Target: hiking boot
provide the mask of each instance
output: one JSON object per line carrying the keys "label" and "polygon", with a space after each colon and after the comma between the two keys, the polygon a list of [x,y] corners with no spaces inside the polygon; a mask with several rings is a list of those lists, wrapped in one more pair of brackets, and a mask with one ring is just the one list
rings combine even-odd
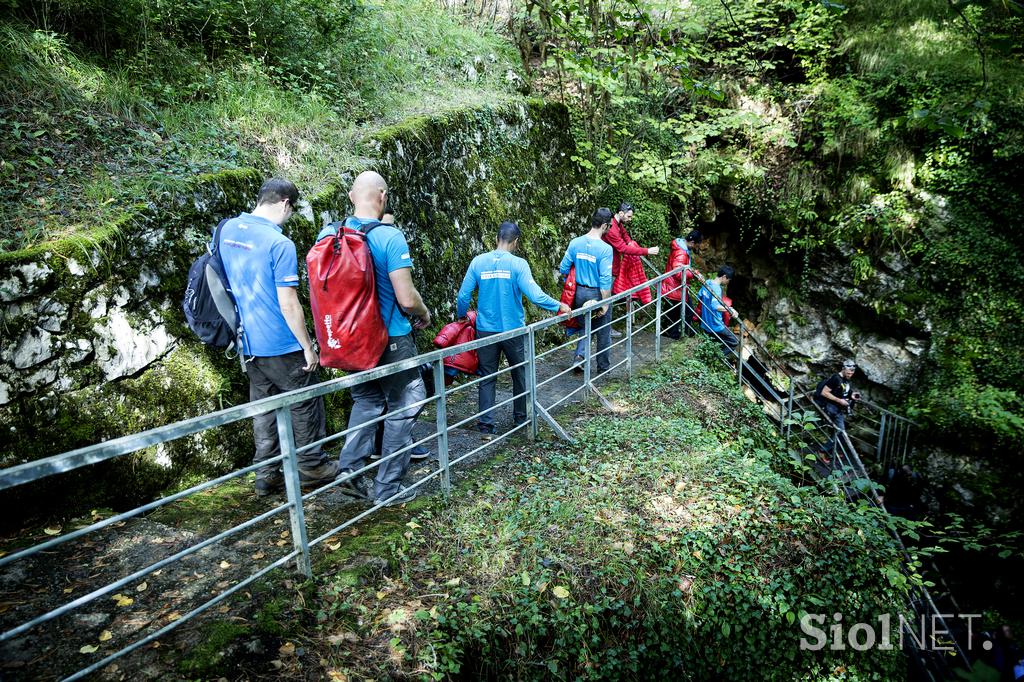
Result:
{"label": "hiking boot", "polygon": [[411,449],[410,460],[421,460],[428,459],[432,454],[429,449],[421,445],[418,445]]}
{"label": "hiking boot", "polygon": [[478,432],[486,437],[493,437],[496,432],[496,427],[492,424],[478,423],[476,428]]}
{"label": "hiking boot", "polygon": [[392,506],[396,506],[407,503],[416,498],[417,494],[417,490],[408,488],[400,485],[398,491],[389,495],[379,497],[374,500],[374,505]]}
{"label": "hiking boot", "polygon": [[[359,475],[342,483],[337,487],[340,491],[358,499],[373,499],[373,483],[369,478],[363,475]],[[342,471],[338,473],[338,478],[348,475],[352,471]]]}
{"label": "hiking boot", "polygon": [[284,480],[282,474],[278,474],[267,478],[260,478],[255,481],[255,494],[257,498],[260,498],[280,493],[284,491]]}
{"label": "hiking boot", "polygon": [[310,469],[304,469],[300,468],[299,472],[300,482],[300,488],[305,492],[321,487],[333,481],[337,478],[339,467],[338,462],[330,460]]}

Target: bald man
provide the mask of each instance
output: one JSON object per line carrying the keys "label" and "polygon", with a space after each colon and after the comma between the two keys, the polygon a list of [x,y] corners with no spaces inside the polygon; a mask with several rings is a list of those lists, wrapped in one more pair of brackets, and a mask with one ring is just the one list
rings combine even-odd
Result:
{"label": "bald man", "polygon": [[[349,193],[355,211],[343,224],[365,234],[374,265],[376,292],[382,318],[388,330],[388,344],[377,365],[381,366],[414,357],[418,352],[412,334],[414,328],[421,329],[429,325],[431,316],[412,280],[412,259],[406,239],[396,227],[383,221],[388,189],[385,179],[375,172],[366,170],[357,177]],[[416,368],[357,385],[351,389],[353,405],[349,421],[350,428],[362,425],[386,413],[380,463],[372,485],[361,473],[343,484],[350,493],[373,500],[375,504],[396,505],[415,499],[416,491],[400,485],[409,465],[412,427],[423,406],[408,407],[425,399],[425,387]],[[340,478],[362,468],[374,453],[376,424],[370,424],[349,433],[340,456]],[[326,227],[317,240],[334,233],[334,228]]]}

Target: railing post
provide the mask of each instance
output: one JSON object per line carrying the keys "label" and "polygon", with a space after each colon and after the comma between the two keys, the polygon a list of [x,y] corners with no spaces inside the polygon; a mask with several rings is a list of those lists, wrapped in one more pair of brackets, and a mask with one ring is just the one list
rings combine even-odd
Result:
{"label": "railing post", "polygon": [[446,391],[443,359],[440,358],[434,361],[434,379],[436,428],[438,441],[438,464],[441,471],[440,484],[445,497],[449,495],[451,490],[448,434],[446,404]]}
{"label": "railing post", "polygon": [[790,376],[789,379],[789,391],[785,419],[786,419],[785,428],[785,441],[788,447],[792,423],[791,425],[793,412],[794,390],[795,382],[794,378]]}
{"label": "railing post", "polygon": [[276,410],[276,419],[278,438],[281,451],[285,456],[282,463],[287,497],[290,506],[289,511],[291,531],[294,548],[298,554],[296,561],[297,570],[308,579],[312,576],[306,524],[305,520],[297,458],[292,427],[291,407],[283,407]]}
{"label": "railing post", "polygon": [[[593,349],[594,341],[592,338],[592,311],[596,305],[592,305],[587,307],[584,320],[584,333],[587,340],[585,348],[583,385],[588,388],[591,386],[591,363],[593,355]],[[588,391],[584,391],[582,400],[585,402],[588,396]]]}
{"label": "railing post", "polygon": [[738,336],[738,342],[736,350],[738,359],[737,368],[737,378],[739,386],[742,387],[743,383],[743,335],[743,325],[741,320],[740,324],[740,328]]}
{"label": "railing post", "polygon": [[633,307],[633,300],[630,296],[627,300],[626,333],[625,346],[627,379],[631,379],[632,375],[633,365],[632,334],[633,334],[633,318],[634,314]]}
{"label": "railing post", "polygon": [[526,378],[529,396],[529,417],[530,421],[529,432],[529,438],[532,440],[536,439],[538,432],[538,423],[537,419],[538,405],[537,385],[536,376],[536,350],[535,333],[534,329],[531,325],[528,329],[526,344],[526,355],[527,357]]}
{"label": "railing post", "polygon": [[888,464],[884,458],[884,440],[886,429],[886,422],[887,416],[884,411],[881,416],[878,438],[876,448],[876,459],[883,468],[883,471],[888,468]]}
{"label": "railing post", "polygon": [[661,287],[656,285],[655,290],[656,299],[655,318],[655,360],[660,362],[661,354],[661,329],[662,307],[662,302]]}

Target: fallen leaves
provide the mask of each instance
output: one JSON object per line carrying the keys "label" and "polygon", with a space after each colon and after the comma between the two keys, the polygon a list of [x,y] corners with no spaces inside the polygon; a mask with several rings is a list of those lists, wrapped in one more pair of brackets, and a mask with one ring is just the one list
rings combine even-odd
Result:
{"label": "fallen leaves", "polygon": [[131,605],[134,603],[134,599],[126,596],[122,594],[115,594],[112,598],[116,603],[117,606],[122,607],[126,607]]}
{"label": "fallen leaves", "polygon": [[257,552],[251,556],[251,559],[255,560],[259,560],[264,558],[266,556],[264,552],[260,551]]}
{"label": "fallen leaves", "polygon": [[355,643],[359,641],[359,637],[353,632],[344,632],[328,636],[327,641],[334,646],[338,646],[345,642]]}
{"label": "fallen leaves", "polygon": [[145,591],[148,587],[148,583],[144,581],[137,586],[136,589],[137,592],[141,592]]}
{"label": "fallen leaves", "polygon": [[552,592],[557,598],[561,599],[565,599],[569,597],[570,593],[568,589],[562,586],[556,586],[552,588]]}
{"label": "fallen leaves", "polygon": [[224,560],[222,560],[218,566],[222,569],[227,569],[231,567],[231,565],[228,561]]}
{"label": "fallen leaves", "polygon": [[103,630],[97,639],[101,642],[109,641],[113,636],[111,630]]}
{"label": "fallen leaves", "polygon": [[294,643],[290,642],[286,642],[279,647],[279,652],[282,656],[287,657],[294,656],[296,647]]}
{"label": "fallen leaves", "polygon": [[95,653],[99,647],[95,645],[86,645],[79,648],[79,652],[83,654],[88,654]]}
{"label": "fallen leaves", "polygon": [[42,530],[46,535],[55,536],[60,534],[62,529],[58,526],[59,527],[47,527]]}

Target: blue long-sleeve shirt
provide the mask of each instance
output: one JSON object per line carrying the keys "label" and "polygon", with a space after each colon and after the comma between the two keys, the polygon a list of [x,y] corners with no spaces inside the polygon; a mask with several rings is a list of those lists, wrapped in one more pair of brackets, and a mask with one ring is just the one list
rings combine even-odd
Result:
{"label": "blue long-sleeve shirt", "polygon": [[612,273],[613,251],[611,246],[604,241],[583,235],[572,240],[569,244],[560,265],[560,271],[561,275],[567,275],[571,267],[575,264],[577,285],[606,290],[612,290]]}
{"label": "blue long-sleeve shirt", "polygon": [[467,314],[474,290],[478,290],[476,330],[488,332],[503,332],[523,326],[525,322],[525,314],[522,299],[524,295],[537,306],[550,311],[558,311],[559,302],[547,295],[535,282],[527,262],[507,251],[496,250],[476,257],[469,266],[457,296],[457,315],[461,318]]}
{"label": "blue long-sleeve shirt", "polygon": [[708,278],[698,294],[701,303],[701,327],[708,331],[720,332],[726,328],[721,309],[722,305],[719,301],[722,296],[722,289],[718,281]]}

